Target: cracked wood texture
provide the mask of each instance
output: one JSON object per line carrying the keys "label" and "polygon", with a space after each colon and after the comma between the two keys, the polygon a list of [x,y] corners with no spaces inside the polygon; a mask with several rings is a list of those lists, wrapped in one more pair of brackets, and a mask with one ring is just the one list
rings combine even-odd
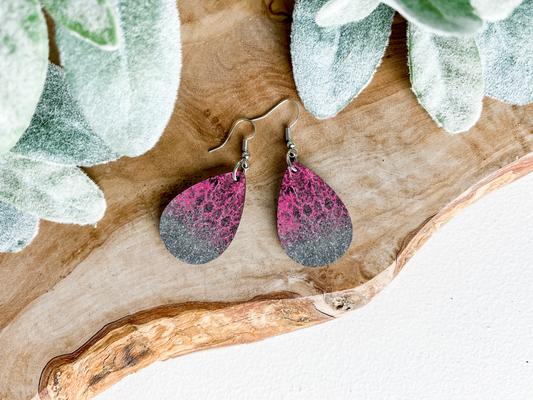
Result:
{"label": "cracked wood texture", "polygon": [[258,123],[259,134],[250,144],[252,168],[248,171],[246,200],[242,222],[232,244],[220,258],[204,266],[185,265],[168,254],[159,238],[158,225],[161,212],[174,196],[197,182],[232,169],[240,155],[240,141],[236,137],[222,150],[211,154],[206,151],[220,143],[236,119],[261,115],[285,97],[298,98],[291,73],[289,41],[293,3],[289,0],[180,0],[184,60],[181,85],[174,113],[158,145],[143,156],[86,169],[106,194],[109,209],[97,227],[42,223],[38,237],[23,253],[0,255],[0,399],[90,399],[125,376],[157,361],[209,348],[254,341],[321,323],[365,305],[394,278],[412,255],[439,227],[478,198],[533,171],[533,106],[516,107],[486,98],[480,122],[468,132],[452,137],[436,125],[418,103],[410,88],[406,58],[405,22],[397,17],[386,56],[368,88],[335,118],[319,121],[304,111],[293,131],[302,162],[329,183],[348,207],[354,227],[354,240],[346,255],[332,265],[316,269],[299,266],[284,254],[276,235],[276,198],[286,165],[283,128],[295,115],[290,105]]}

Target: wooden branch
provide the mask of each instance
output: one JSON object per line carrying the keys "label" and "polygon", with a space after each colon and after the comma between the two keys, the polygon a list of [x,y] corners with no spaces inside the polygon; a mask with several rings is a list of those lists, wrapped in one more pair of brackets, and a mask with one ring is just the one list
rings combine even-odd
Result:
{"label": "wooden branch", "polygon": [[280,247],[276,232],[276,199],[285,166],[283,126],[293,118],[289,107],[258,123],[258,135],[250,145],[252,167],[247,176],[247,191],[243,219],[233,243],[220,258],[204,266],[188,266],[170,256],[159,239],[158,222],[162,210],[176,194],[207,177],[231,170],[240,157],[239,140],[231,141],[225,149],[211,155],[206,151],[221,142],[236,118],[258,116],[285,97],[298,98],[291,72],[289,46],[291,2],[248,0],[180,0],[184,63],[176,110],[159,144],[146,155],[86,169],[107,195],[108,211],[96,228],[42,222],[38,238],[21,254],[0,255],[0,399],[87,399],[106,389],[126,375],[157,361],[209,348],[253,341],[320,323],[365,305],[386,286],[420,247],[446,221],[484,195],[531,172],[533,145],[533,106],[516,107],[486,98],[480,122],[467,133],[451,136],[439,128],[423,110],[410,89],[406,59],[405,22],[397,21],[383,62],[369,87],[335,118],[318,121],[304,111],[292,134],[300,152],[299,160],[325,180],[347,204],[354,227],[354,239],[348,253],[336,263],[323,268],[305,268],[291,261]]}
{"label": "wooden branch", "polygon": [[187,304],[157,308],[124,318],[108,325],[73,354],[61,356],[51,361],[44,370],[39,386],[39,393],[42,400],[57,399],[89,399],[109,388],[124,377],[158,361],[162,361],[197,351],[231,345],[248,343],[322,323],[344,313],[364,306],[396,276],[408,260],[435,232],[454,216],[469,205],[495,190],[508,184],[533,171],[533,154],[521,159],[494,173],[461,195],[433,218],[422,228],[399,255],[397,261],[375,278],[354,290],[346,290],[323,295],[294,298],[292,293],[278,293],[279,299],[256,299],[240,304]]}
{"label": "wooden branch", "polygon": [[284,294],[285,299],[256,301],[249,303],[232,305],[202,304],[187,304],[176,307],[164,307],[123,319],[109,325],[74,354],[53,360],[44,371],[39,390],[42,399],[89,399],[106,389],[127,375],[143,368],[158,360],[164,360],[193,352],[205,348],[213,348],[237,344],[247,343],[321,323],[332,318],[315,310],[311,299],[286,299],[291,294]]}

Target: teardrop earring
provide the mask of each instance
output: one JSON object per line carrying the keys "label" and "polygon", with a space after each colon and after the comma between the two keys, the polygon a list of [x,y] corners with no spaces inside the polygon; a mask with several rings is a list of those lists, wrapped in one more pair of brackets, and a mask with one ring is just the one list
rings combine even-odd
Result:
{"label": "teardrop earring", "polygon": [[291,136],[291,129],[299,118],[299,105],[294,99],[286,99],[273,108],[269,113],[287,101],[291,101],[296,104],[298,110],[296,119],[289,127],[285,128],[285,138],[288,149],[286,160],[288,165],[283,178],[278,200],[277,217],[277,227],[279,239],[284,250],[291,259],[305,266],[314,267],[320,267],[333,263],[345,254],[351,244],[353,233],[353,227],[347,208],[335,192],[317,175],[298,161],[298,152]]}
{"label": "teardrop earring", "polygon": [[250,122],[254,128],[254,134],[243,140],[241,160],[237,163],[233,171],[209,178],[187,189],[175,197],[164,210],[160,220],[160,236],[167,250],[176,258],[190,264],[204,264],[218,258],[230,245],[235,235],[240,222],[244,205],[246,186],[245,174],[250,167],[248,147],[248,141],[255,137],[257,130],[253,121],[243,119],[236,122],[223,145],[208,152],[212,152],[221,148],[226,144],[236,127],[242,122]]}

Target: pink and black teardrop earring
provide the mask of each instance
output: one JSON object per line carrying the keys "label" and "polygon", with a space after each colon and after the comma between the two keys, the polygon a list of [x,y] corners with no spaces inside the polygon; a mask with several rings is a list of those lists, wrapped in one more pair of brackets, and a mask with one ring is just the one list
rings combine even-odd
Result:
{"label": "pink and black teardrop earring", "polygon": [[242,214],[245,200],[246,184],[245,173],[250,167],[248,147],[248,141],[256,136],[257,130],[253,121],[243,119],[236,122],[225,142],[220,146],[208,152],[212,152],[221,148],[226,144],[238,124],[242,122],[250,122],[254,128],[254,134],[250,137],[243,139],[242,158],[236,165],[233,171],[209,178],[187,189],[173,199],[164,210],[160,220],[160,236],[167,250],[176,258],[190,264],[205,264],[218,258],[230,245],[237,231]]}
{"label": "pink and black teardrop earring", "polygon": [[345,254],[351,244],[353,233],[353,227],[347,208],[335,192],[317,175],[298,161],[298,151],[291,137],[291,129],[299,118],[299,105],[294,99],[286,99],[275,107],[271,112],[285,102],[290,101],[294,102],[298,108],[298,113],[295,121],[285,129],[285,138],[288,149],[286,160],[288,165],[283,178],[279,195],[277,213],[277,227],[279,239],[284,250],[291,259],[305,266],[314,267],[320,267],[333,263]]}

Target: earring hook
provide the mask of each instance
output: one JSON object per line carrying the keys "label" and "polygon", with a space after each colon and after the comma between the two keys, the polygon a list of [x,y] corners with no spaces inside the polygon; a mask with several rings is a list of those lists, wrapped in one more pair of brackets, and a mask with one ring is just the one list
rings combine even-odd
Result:
{"label": "earring hook", "polygon": [[238,125],[242,122],[249,122],[253,125],[254,129],[254,133],[252,136],[243,139],[243,151],[247,151],[247,147],[248,141],[252,139],[256,136],[257,132],[257,128],[253,120],[247,119],[240,119],[235,123],[226,139],[225,140],[221,145],[215,148],[209,150],[209,153],[213,152],[222,148],[227,144],[232,134]]}
{"label": "earring hook", "polygon": [[243,152],[247,146],[247,141],[255,137],[257,133],[257,129],[254,121],[257,121],[267,117],[279,107],[285,103],[290,101],[294,103],[297,107],[297,115],[294,121],[290,124],[288,128],[290,133],[290,129],[294,126],[298,120],[300,115],[300,108],[298,102],[291,98],[287,98],[279,103],[264,115],[255,118],[249,119],[241,119],[236,122],[224,142],[219,146],[215,148],[209,150],[210,153],[220,149],[224,147],[228,142],[233,132],[236,128],[241,122],[250,122],[254,127],[254,133],[251,137],[243,139]]}
{"label": "earring hook", "polygon": [[251,119],[250,121],[257,121],[267,117],[279,107],[285,103],[289,101],[293,102],[297,107],[297,115],[295,120],[289,126],[289,128],[291,128],[295,125],[299,118],[300,113],[300,109],[299,105],[294,99],[288,98],[275,105],[272,109],[262,116]]}
{"label": "earring hook", "polygon": [[243,139],[242,142],[242,148],[245,152],[248,148],[248,140],[253,139],[257,133],[257,128],[254,123],[255,122],[250,119],[241,119],[234,123],[235,124],[229,133],[228,137],[224,141],[220,146],[216,147],[213,149],[209,150],[209,153],[219,150],[226,145],[231,137],[231,135],[237,126],[238,125],[242,122],[247,122],[251,123],[254,127],[254,134],[251,136]]}

